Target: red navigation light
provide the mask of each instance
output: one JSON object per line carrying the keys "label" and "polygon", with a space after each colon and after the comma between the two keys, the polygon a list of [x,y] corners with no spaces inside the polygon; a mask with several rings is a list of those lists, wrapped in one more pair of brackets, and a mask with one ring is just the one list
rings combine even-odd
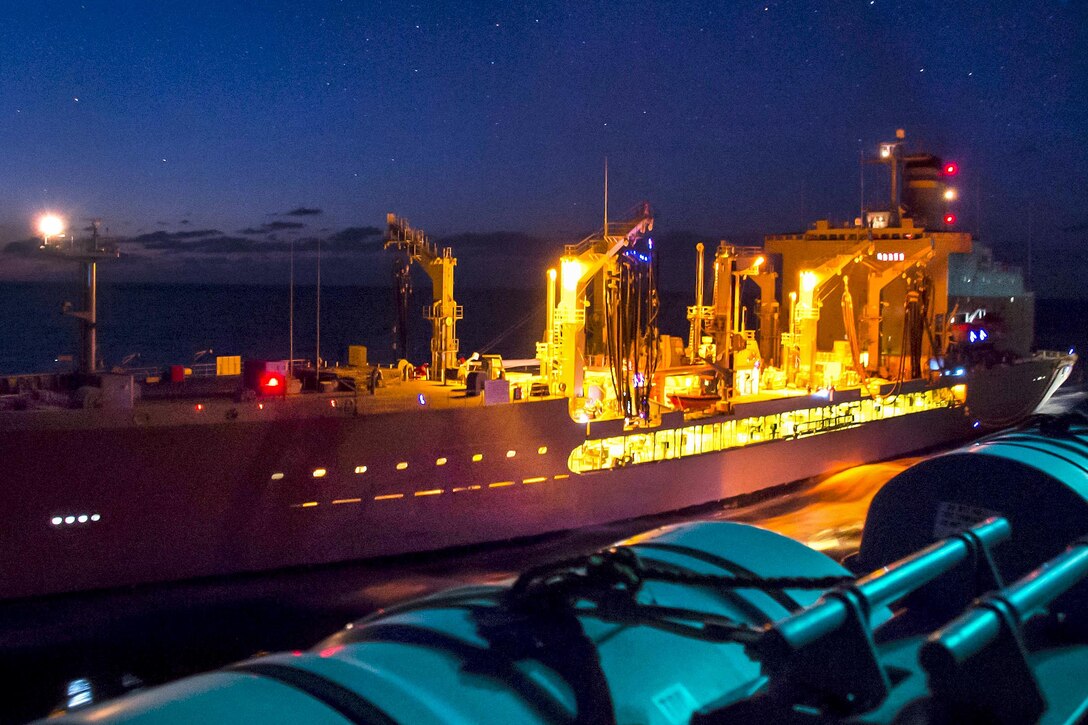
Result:
{"label": "red navigation light", "polygon": [[277,374],[272,373],[266,375],[262,383],[262,386],[269,389],[275,389],[281,386],[282,380]]}
{"label": "red navigation light", "polygon": [[951,225],[955,224],[956,220],[956,215],[949,213],[944,216],[943,220],[946,225]]}
{"label": "red navigation light", "polygon": [[949,176],[955,176],[958,172],[958,165],[953,162],[949,162],[944,165],[943,170],[944,175]]}

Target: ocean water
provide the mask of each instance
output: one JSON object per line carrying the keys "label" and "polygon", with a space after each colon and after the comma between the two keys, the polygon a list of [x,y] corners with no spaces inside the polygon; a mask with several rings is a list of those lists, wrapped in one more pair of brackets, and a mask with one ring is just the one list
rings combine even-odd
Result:
{"label": "ocean water", "polygon": [[[129,355],[140,355],[129,365],[137,367],[190,363],[198,351],[213,350],[216,355],[241,355],[247,358],[286,359],[290,344],[288,287],[228,285],[113,285],[100,283],[98,313],[99,358],[108,366],[116,365]],[[77,320],[61,315],[61,304],[67,300],[79,305],[79,286],[54,283],[0,283],[0,374],[51,371],[71,366],[55,362],[60,355],[77,353],[79,344]],[[328,361],[346,361],[348,345],[366,344],[371,360],[393,362],[392,336],[394,305],[392,289],[324,286],[321,290],[321,356]],[[457,298],[465,306],[466,319],[457,326],[463,350],[470,352],[491,343],[494,351],[509,356],[532,356],[534,340],[540,337],[544,324],[543,300],[527,290],[465,290]],[[316,290],[313,286],[295,289],[294,349],[296,358],[314,359],[316,330]],[[430,324],[422,318],[422,308],[429,300],[429,289],[415,295],[410,309],[409,358],[418,363],[428,359]]]}
{"label": "ocean water", "polygon": [[[130,366],[143,367],[190,363],[198,351],[213,350],[215,355],[241,355],[246,358],[284,359],[289,349],[289,291],[287,286],[103,284],[99,285],[99,358],[108,366],[118,365],[128,355],[140,355]],[[61,314],[62,302],[71,301],[79,308],[80,292],[75,280],[71,283],[0,283],[0,375],[69,369],[71,363],[57,363],[58,356],[78,353],[78,321]],[[535,344],[542,336],[545,319],[543,290],[464,288],[458,290],[458,302],[464,305],[465,319],[457,324],[462,354],[493,352],[508,358],[533,357]],[[394,362],[392,343],[394,304],[392,288],[326,286],[321,289],[321,341],[324,360],[346,362],[348,345],[366,344],[370,359],[385,363]],[[1036,340],[1039,348],[1088,350],[1088,300],[1042,300],[1036,304]],[[316,291],[313,286],[295,289],[294,345],[296,357],[312,359],[315,355]],[[417,289],[410,307],[409,358],[417,364],[429,360],[430,323],[422,319],[422,308],[431,301],[429,288]],[[691,302],[681,293],[662,293],[660,326],[663,333],[687,337],[686,306]]]}

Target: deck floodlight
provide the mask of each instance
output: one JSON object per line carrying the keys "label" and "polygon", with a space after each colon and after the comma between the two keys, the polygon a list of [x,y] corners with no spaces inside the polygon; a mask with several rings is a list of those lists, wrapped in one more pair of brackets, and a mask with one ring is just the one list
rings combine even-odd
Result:
{"label": "deck floodlight", "polygon": [[65,227],[65,223],[63,219],[56,214],[48,213],[40,217],[38,221],[38,230],[47,244],[49,238],[60,236],[64,233]]}

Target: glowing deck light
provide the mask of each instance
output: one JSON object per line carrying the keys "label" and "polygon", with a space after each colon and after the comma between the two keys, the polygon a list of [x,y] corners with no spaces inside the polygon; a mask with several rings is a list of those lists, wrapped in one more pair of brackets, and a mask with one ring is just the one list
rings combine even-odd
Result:
{"label": "glowing deck light", "polygon": [[417,398],[419,405],[424,406],[426,405],[426,399],[424,394],[423,393],[419,393],[417,397]]}
{"label": "glowing deck light", "polygon": [[546,454],[548,450],[547,446],[542,446],[538,448],[538,455],[542,455]]}
{"label": "glowing deck light", "polygon": [[345,499],[336,499],[331,502],[335,505],[342,504],[357,503],[361,503],[361,498],[347,498]]}
{"label": "glowing deck light", "polygon": [[86,523],[89,519],[88,515],[84,514],[78,517],[77,521],[80,523]]}
{"label": "glowing deck light", "polygon": [[95,514],[91,515],[91,520],[92,522],[96,522],[100,520],[101,516],[98,514]]}
{"label": "glowing deck light", "polygon": [[281,382],[280,378],[276,375],[269,375],[264,381],[263,385],[268,388],[276,388],[280,386]]}
{"label": "glowing deck light", "polygon": [[514,450],[509,450],[505,453],[507,458],[512,458],[516,456],[516,451]]}
{"label": "glowing deck light", "polygon": [[376,501],[391,500],[399,499],[403,498],[404,494],[402,493],[398,493],[394,494],[388,494],[375,496],[374,499]]}
{"label": "glowing deck light", "polygon": [[399,462],[396,466],[397,471],[398,470],[405,470],[409,467],[407,462]]}
{"label": "glowing deck light", "polygon": [[817,284],[818,278],[816,272],[809,270],[801,271],[801,285],[803,290],[808,291],[814,290]]}
{"label": "glowing deck light", "polygon": [[958,172],[958,165],[953,162],[949,162],[944,165],[943,169],[943,173],[947,176],[955,176]]}
{"label": "glowing deck light", "polygon": [[327,474],[327,469],[323,468],[316,468],[312,473],[313,478],[324,478]]}
{"label": "glowing deck light", "polygon": [[51,521],[52,525],[57,526],[63,523],[63,518],[58,516],[51,518]]}
{"label": "glowing deck light", "polygon": [[489,488],[493,488],[513,486],[515,481],[502,481],[489,484]]}
{"label": "glowing deck light", "polygon": [[547,480],[547,476],[542,476],[538,477],[525,478],[522,482],[525,484],[529,484],[542,482]]}
{"label": "glowing deck light", "polygon": [[68,516],[63,521],[67,524],[71,524],[75,522],[75,516]]}
{"label": "glowing deck light", "polygon": [[309,501],[311,502],[306,502],[302,504],[301,503],[302,508],[309,508],[316,507],[318,506],[318,502],[314,501]]}
{"label": "glowing deck light", "polygon": [[479,462],[483,460],[483,454],[481,454],[477,453],[472,456],[472,461],[475,462]]}
{"label": "glowing deck light", "polygon": [[944,193],[943,196],[945,200],[952,201],[957,198],[957,193],[956,189],[952,188],[947,188]]}
{"label": "glowing deck light", "polygon": [[442,494],[444,492],[443,489],[432,489],[430,490],[418,491],[414,492],[414,496],[418,497],[438,495]]}
{"label": "glowing deck light", "polygon": [[578,284],[582,277],[585,271],[585,265],[577,259],[565,258],[561,260],[561,283],[564,290],[573,291],[577,289]]}
{"label": "glowing deck light", "polygon": [[446,465],[447,462],[447,458],[443,457],[441,457],[436,460],[436,466],[441,466]]}
{"label": "glowing deck light", "polygon": [[363,465],[364,466],[356,466],[354,469],[354,473],[357,474],[361,474],[365,473],[368,469],[367,470],[367,466]]}
{"label": "glowing deck light", "polygon": [[65,227],[65,223],[63,219],[57,215],[49,213],[40,217],[38,221],[38,232],[48,241],[48,237],[55,237],[63,234]]}

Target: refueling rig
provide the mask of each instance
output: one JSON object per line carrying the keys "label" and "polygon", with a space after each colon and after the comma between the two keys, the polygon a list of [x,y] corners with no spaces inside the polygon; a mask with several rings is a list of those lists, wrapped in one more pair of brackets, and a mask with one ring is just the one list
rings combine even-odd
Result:
{"label": "refueling rig", "polygon": [[457,262],[450,247],[441,247],[427,238],[422,230],[413,229],[405,219],[388,213],[384,247],[400,252],[394,271],[398,317],[395,327],[397,338],[394,351],[401,357],[406,355],[407,306],[410,298],[410,265],[417,262],[426,272],[432,282],[432,304],[423,308],[423,317],[432,323],[432,333],[430,346],[431,360],[428,372],[428,379],[445,383],[450,370],[458,368],[459,341],[455,324],[464,317],[463,307],[454,300],[454,272]]}
{"label": "refueling rig", "polygon": [[724,522],[689,523],[657,529],[596,553],[532,569],[503,584],[460,588],[391,607],[356,622],[307,651],[264,656],[85,709],[69,711],[59,723],[287,722],[330,723],[644,723],[654,725],[738,723],[1072,723],[1088,716],[1088,524],[1088,416],[1084,409],[1056,417],[1042,417],[913,466],[894,478],[877,494],[867,515],[860,551],[843,564],[786,537],[748,525]]}

